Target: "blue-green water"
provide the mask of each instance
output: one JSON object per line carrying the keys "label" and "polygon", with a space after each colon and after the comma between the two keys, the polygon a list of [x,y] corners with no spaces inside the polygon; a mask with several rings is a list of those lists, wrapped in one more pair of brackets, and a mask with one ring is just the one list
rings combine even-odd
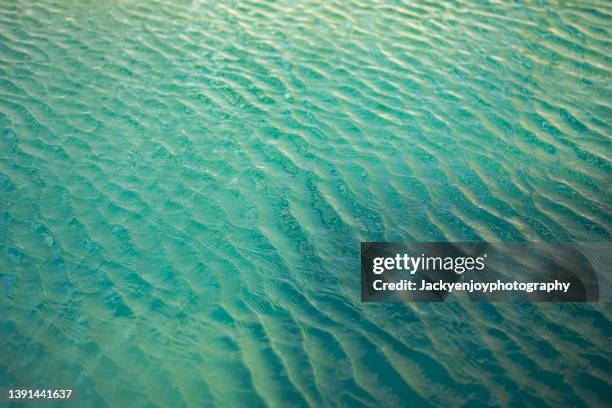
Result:
{"label": "blue-green water", "polygon": [[612,4],[608,1],[524,2],[453,1],[246,1],[0,0],[0,387],[61,387],[74,389],[76,406],[217,406],[221,407],[270,406],[606,406],[612,391],[612,308],[607,304],[361,304],[359,298],[359,241],[610,241],[611,235]]}

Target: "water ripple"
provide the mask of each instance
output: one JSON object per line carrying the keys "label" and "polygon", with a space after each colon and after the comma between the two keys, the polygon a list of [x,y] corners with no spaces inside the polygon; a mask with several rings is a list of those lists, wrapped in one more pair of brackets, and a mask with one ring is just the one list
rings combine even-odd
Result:
{"label": "water ripple", "polygon": [[359,240],[608,241],[611,235],[610,42],[612,7],[604,1],[525,4],[460,0],[445,3],[363,0],[316,2],[117,0],[109,2],[1,1],[0,14],[0,349],[0,386],[48,385],[74,388],[80,406],[406,406],[506,405],[605,406],[612,384],[610,307],[606,304],[421,304],[364,305],[359,300]]}

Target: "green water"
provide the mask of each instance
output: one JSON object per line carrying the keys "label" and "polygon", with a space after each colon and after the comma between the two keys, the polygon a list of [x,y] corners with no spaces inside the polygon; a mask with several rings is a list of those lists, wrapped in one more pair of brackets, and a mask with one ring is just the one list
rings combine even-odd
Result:
{"label": "green water", "polygon": [[361,304],[359,297],[359,241],[611,241],[612,2],[606,1],[521,2],[455,1],[246,1],[0,0],[0,387],[72,387],[76,407],[403,406],[606,406],[612,392],[612,309],[609,304]]}

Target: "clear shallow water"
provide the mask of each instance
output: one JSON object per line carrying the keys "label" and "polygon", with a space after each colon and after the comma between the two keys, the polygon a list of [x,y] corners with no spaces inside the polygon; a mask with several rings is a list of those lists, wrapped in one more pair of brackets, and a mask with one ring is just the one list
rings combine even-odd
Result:
{"label": "clear shallow water", "polygon": [[612,389],[611,307],[607,304],[394,304],[364,305],[359,302],[359,242],[381,240],[610,241],[611,4],[603,1],[504,3],[477,1],[449,2],[288,2],[1,1],[0,6],[0,386],[57,386],[74,388],[79,406],[264,406],[495,405],[604,406]]}

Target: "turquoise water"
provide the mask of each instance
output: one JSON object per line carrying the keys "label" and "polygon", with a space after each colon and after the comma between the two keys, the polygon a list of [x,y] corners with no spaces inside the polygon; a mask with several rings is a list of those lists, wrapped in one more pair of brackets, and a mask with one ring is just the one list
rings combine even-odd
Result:
{"label": "turquoise water", "polygon": [[0,0],[0,387],[72,387],[78,407],[197,406],[241,407],[274,406],[605,406],[612,391],[612,309],[609,304],[360,304],[359,241],[611,241],[612,4],[607,1],[546,2],[428,1],[114,1]]}

